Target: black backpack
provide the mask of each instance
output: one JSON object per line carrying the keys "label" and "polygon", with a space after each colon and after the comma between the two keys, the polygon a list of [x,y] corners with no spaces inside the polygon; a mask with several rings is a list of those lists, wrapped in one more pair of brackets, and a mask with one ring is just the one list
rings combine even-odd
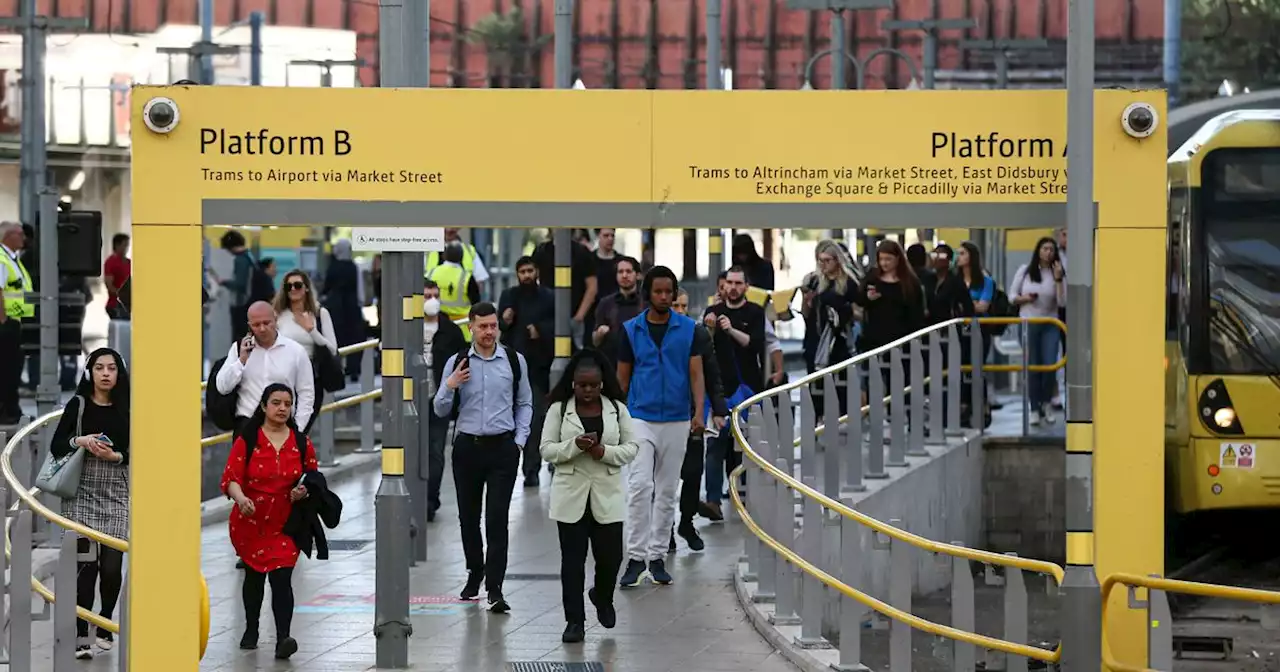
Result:
{"label": "black backpack", "polygon": [[[1017,311],[1010,301],[1006,292],[995,283],[992,300],[988,312],[989,317],[1017,317]],[[1009,324],[988,324],[983,326],[983,331],[990,336],[999,336],[1004,334]]]}
{"label": "black backpack", "polygon": [[[561,404],[560,419],[562,423],[564,418],[567,413],[567,402],[563,402]],[[612,399],[608,399],[611,403],[615,409],[615,413],[620,414],[619,406],[617,401]],[[604,399],[603,395],[601,395]]]}
{"label": "black backpack", "polygon": [[[302,472],[306,474],[306,438],[300,430],[293,429],[296,446],[300,454],[301,466]],[[247,470],[252,455],[257,443],[257,436],[252,437],[241,437],[245,442],[245,469]]]}
{"label": "black backpack", "polygon": [[274,299],[276,292],[273,280],[266,273],[258,262],[250,257],[251,269],[249,288],[249,294],[247,304],[251,304],[257,301],[263,301],[270,302]]}
{"label": "black backpack", "polygon": [[228,394],[222,394],[217,388],[216,379],[225,362],[226,356],[217,360],[211,368],[206,389],[205,408],[208,419],[219,429],[226,431],[235,430],[235,415],[238,399],[238,386]]}
{"label": "black backpack", "polygon": [[[509,346],[501,343],[498,347],[504,348],[512,373],[513,378],[512,387],[512,396],[513,400],[517,398],[519,385],[522,379],[522,369],[520,365],[517,352]],[[456,370],[465,357],[469,357],[470,345],[466,347],[455,355],[453,366],[449,372],[449,376]],[[460,390],[455,390],[452,407],[451,418],[456,420],[459,414],[460,406]],[[441,384],[445,384],[442,379]]]}

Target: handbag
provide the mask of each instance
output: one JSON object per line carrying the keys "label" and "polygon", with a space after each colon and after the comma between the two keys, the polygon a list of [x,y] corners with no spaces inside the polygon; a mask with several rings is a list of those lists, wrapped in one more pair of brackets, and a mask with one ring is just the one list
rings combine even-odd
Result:
{"label": "handbag", "polygon": [[[315,378],[323,389],[327,392],[333,393],[343,390],[346,386],[345,373],[336,356],[326,347],[318,347],[314,350],[313,359],[313,366]],[[317,317],[317,329],[323,329],[323,310]]]}
{"label": "handbag", "polygon": [[[78,446],[71,453],[60,458],[54,458],[52,451],[48,454],[35,483],[38,488],[44,492],[55,495],[62,499],[71,499],[76,496],[81,477],[85,450]],[[82,435],[82,422],[85,400],[77,394],[74,398],[78,401],[75,437]]]}

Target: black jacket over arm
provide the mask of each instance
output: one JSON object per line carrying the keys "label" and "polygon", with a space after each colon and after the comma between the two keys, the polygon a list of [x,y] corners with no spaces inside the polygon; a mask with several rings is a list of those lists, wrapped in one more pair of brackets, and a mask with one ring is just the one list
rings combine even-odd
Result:
{"label": "black jacket over arm", "polygon": [[329,553],[324,527],[335,528],[340,521],[342,502],[336,494],[329,490],[324,475],[319,471],[307,471],[303,478],[303,484],[308,493],[307,497],[293,504],[290,515],[283,528],[283,532],[292,538],[300,551],[310,558],[314,547],[317,559],[324,560],[328,559]]}

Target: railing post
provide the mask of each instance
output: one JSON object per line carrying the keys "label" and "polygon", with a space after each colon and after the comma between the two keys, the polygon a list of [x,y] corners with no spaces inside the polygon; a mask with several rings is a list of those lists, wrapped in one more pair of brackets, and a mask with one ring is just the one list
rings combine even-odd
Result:
{"label": "railing post", "polygon": [[936,329],[928,334],[929,404],[927,441],[931,444],[946,444],[946,439],[943,430],[944,414],[944,395],[945,385],[942,348],[943,333],[940,329]]}
{"label": "railing post", "polygon": [[786,460],[787,467],[783,472],[789,475],[794,475],[794,464],[796,460],[795,447],[795,421],[793,403],[789,392],[778,395],[778,413],[774,417],[775,421],[774,425],[775,429],[774,442],[770,455],[770,459],[782,458]]}
{"label": "railing post", "polygon": [[1019,333],[1021,352],[1021,368],[1022,378],[1021,382],[1022,434],[1026,437],[1030,432],[1030,416],[1031,410],[1029,396],[1030,385],[1029,354],[1029,324],[1024,317],[1019,326]]}
{"label": "railing post", "polygon": [[[1026,644],[1028,639],[1028,598],[1022,569],[1006,565],[1003,602],[1004,612],[1004,640],[1015,643]],[[1006,661],[1005,672],[1028,672],[1028,659],[1014,654],[1005,654]],[[1016,557],[1016,553],[1007,553],[1006,555]]]}
{"label": "railing post", "polygon": [[[830,643],[822,636],[822,619],[825,605],[824,586],[819,580],[805,572],[800,572],[800,578],[803,589],[801,629],[800,636],[795,639],[796,645],[808,649],[821,649],[830,648]],[[807,496],[802,498],[802,528],[798,546],[803,558],[814,564],[822,565],[823,514],[822,509],[816,500]],[[812,475],[804,477],[803,481],[805,485],[816,489],[817,479]]]}
{"label": "railing post", "polygon": [[842,435],[847,433],[847,428],[839,424],[840,407],[837,390],[838,384],[833,375],[826,375],[823,380],[824,400],[824,417],[833,419],[826,421],[826,429],[824,433],[823,485],[822,492],[835,499],[840,498],[841,485]]}
{"label": "railing post", "polygon": [[[77,564],[80,559],[77,546],[77,534],[71,530],[63,530],[54,575],[54,589],[55,599],[52,616],[54,636],[53,653],[53,672],[70,672],[76,665],[75,650],[78,643],[76,634],[77,576]],[[96,544],[90,540],[89,551],[85,555],[85,561],[96,561],[99,550]],[[91,640],[87,639],[82,643],[88,645]]]}
{"label": "railing post", "polygon": [[[840,614],[839,662],[831,667],[838,672],[868,672],[869,668],[861,664],[861,636],[867,609],[859,602],[842,594]],[[842,515],[840,527],[841,578],[846,585],[857,590],[862,583],[860,560],[863,556],[863,528],[855,521]]]}
{"label": "railing post", "polygon": [[116,639],[117,661],[117,671],[124,672],[128,670],[128,639],[127,635],[129,619],[128,599],[129,591],[129,573],[125,571],[122,578],[122,584],[119,602],[119,635]]}
{"label": "railing post", "polygon": [[[887,544],[890,556],[890,571],[889,604],[904,612],[910,613],[912,609],[912,577],[913,563],[910,555],[912,548],[907,544],[890,538]],[[910,626],[903,622],[895,620],[890,625],[890,672],[911,672],[912,660],[912,650],[911,643],[912,631]],[[907,530],[902,520],[891,519],[888,524],[899,529]]]}
{"label": "railing post", "polygon": [[904,389],[905,385],[903,367],[903,358],[901,348],[897,346],[890,351],[890,388],[889,393],[891,405],[890,436],[890,447],[887,465],[893,467],[904,467],[909,465],[905,456],[906,446],[906,440],[907,410],[904,403]]}
{"label": "railing post", "polygon": [[[744,579],[750,581],[758,581],[761,543],[755,535],[743,525],[743,531],[745,560],[747,567]],[[742,496],[742,505],[747,514],[758,520],[757,514],[753,514],[751,504],[759,502],[760,494],[754,490],[755,476],[758,470],[752,460],[744,456],[743,463],[743,472],[747,493],[754,493],[756,498],[752,499]],[[746,438],[752,449],[758,451],[759,444],[764,440],[763,421],[764,409],[760,407],[753,410],[749,417]],[[760,507],[755,505],[754,509],[758,511]]]}
{"label": "railing post", "polygon": [[860,365],[854,365],[846,368],[846,380],[847,392],[845,410],[847,417],[844,448],[847,452],[846,471],[843,489],[852,492],[861,492],[866,490],[863,480],[864,474],[863,433]]}
{"label": "railing post", "polygon": [[[957,557],[952,557],[952,585],[951,626],[959,630],[974,632],[976,624],[974,582],[970,563],[968,559]],[[953,644],[953,672],[974,672],[976,665],[976,651],[974,645],[957,640]],[[952,545],[963,546],[963,542],[953,541]]]}
{"label": "railing post", "polygon": [[971,428],[981,433],[985,428],[985,406],[984,399],[985,385],[983,367],[985,361],[982,331],[977,320],[973,319],[969,324],[969,339],[971,370],[971,398],[970,402],[971,418]]}
{"label": "railing post", "polygon": [[1172,619],[1167,594],[1163,590],[1148,589],[1148,654],[1149,668],[1165,672],[1173,669]]}
{"label": "railing post", "polygon": [[885,396],[884,383],[881,371],[882,364],[880,354],[867,358],[868,376],[868,400],[867,398],[869,424],[867,437],[868,457],[868,467],[865,477],[869,479],[883,479],[888,477],[885,467]]}
{"label": "railing post", "polygon": [[962,436],[964,432],[961,421],[961,415],[960,411],[961,401],[962,372],[960,338],[957,325],[953,323],[947,326],[947,392],[946,407],[947,411],[946,434],[954,436]]}
{"label": "railing post", "polygon": [[[817,456],[816,415],[813,399],[813,393],[810,385],[805,385],[801,388],[800,411],[800,478],[817,475]],[[838,423],[836,419],[826,416],[824,434],[838,431]],[[783,449],[792,444],[782,443],[778,448]]]}
{"label": "railing post", "polygon": [[32,597],[31,581],[32,575],[32,513],[24,508],[18,512],[11,529],[12,563],[9,576],[11,596],[9,639],[9,672],[31,672],[32,657],[31,653]]}
{"label": "railing post", "polygon": [[[796,625],[800,620],[796,613],[797,601],[794,570],[788,561],[781,556],[770,552],[776,562],[775,568],[776,572],[775,581],[776,601],[772,624],[777,625]],[[774,486],[774,505],[771,514],[773,524],[769,534],[779,543],[789,548],[795,544],[794,527],[794,504],[792,492],[786,484],[774,478],[766,477]],[[778,458],[774,464],[780,469],[787,465],[785,458]]]}
{"label": "railing post", "polygon": [[316,445],[317,461],[321,467],[331,467],[337,464],[334,454],[334,414],[321,411],[317,421],[319,425],[319,440]]}
{"label": "railing post", "polygon": [[[376,400],[371,399],[360,404],[359,412],[360,422],[360,449],[356,452],[365,453],[371,453],[376,451],[375,442],[375,410]],[[360,393],[374,391],[374,348],[366,348],[361,353]]]}
{"label": "railing post", "polygon": [[911,341],[909,355],[910,377],[910,389],[909,402],[910,412],[909,437],[906,455],[927,457],[929,453],[924,448],[924,430],[926,423],[925,411],[924,366],[921,340],[917,338]]}
{"label": "railing post", "polygon": [[[761,529],[768,535],[776,538],[775,510],[777,505],[776,480],[763,470],[751,469],[750,474],[753,478],[748,484],[748,497],[755,505],[753,512]],[[774,598],[776,591],[777,565],[780,561],[773,551],[761,542],[759,549],[758,578],[758,588],[755,598],[756,602],[766,602]],[[769,436],[766,430],[762,439],[756,444],[758,451],[768,451]],[[762,424],[768,426],[767,420]]]}

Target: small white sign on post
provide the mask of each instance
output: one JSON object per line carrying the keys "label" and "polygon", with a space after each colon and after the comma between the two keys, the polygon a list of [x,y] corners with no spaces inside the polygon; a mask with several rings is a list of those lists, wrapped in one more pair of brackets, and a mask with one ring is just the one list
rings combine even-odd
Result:
{"label": "small white sign on post", "polygon": [[378,227],[376,228],[357,228],[353,231],[352,242],[352,249],[356,251],[395,252],[443,252],[445,244],[443,227]]}

